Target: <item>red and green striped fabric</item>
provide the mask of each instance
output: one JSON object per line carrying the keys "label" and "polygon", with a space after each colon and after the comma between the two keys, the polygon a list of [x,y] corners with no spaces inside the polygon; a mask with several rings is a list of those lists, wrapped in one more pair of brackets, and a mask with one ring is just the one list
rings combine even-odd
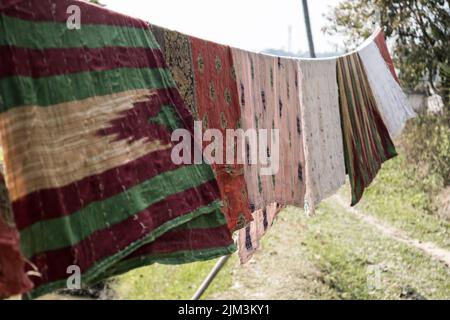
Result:
{"label": "red and green striped fabric", "polygon": [[360,58],[357,53],[342,57],[337,59],[337,75],[338,81],[341,122],[344,144],[344,153],[346,169],[349,176],[352,192],[352,205],[358,203],[362,196],[365,188],[370,184],[375,177],[383,162],[397,155],[394,145],[379,112]]}
{"label": "red and green striped fabric", "polygon": [[[235,248],[221,210],[220,194],[212,169],[207,165],[175,165],[171,159],[171,132],[179,127],[193,131],[193,118],[180,96],[153,35],[145,22],[79,1],[55,0],[5,0],[0,3],[0,136],[4,151],[6,179],[16,223],[20,233],[22,252],[38,269],[42,276],[33,278],[35,289],[29,296],[34,297],[66,286],[68,265],[78,265],[82,273],[82,284],[87,285],[108,275],[153,262],[183,263],[200,259],[208,259],[233,252]],[[69,30],[66,25],[68,6],[76,4],[81,10],[81,29]],[[131,255],[124,264],[116,265],[120,260]],[[144,252],[138,249],[145,245]]]}

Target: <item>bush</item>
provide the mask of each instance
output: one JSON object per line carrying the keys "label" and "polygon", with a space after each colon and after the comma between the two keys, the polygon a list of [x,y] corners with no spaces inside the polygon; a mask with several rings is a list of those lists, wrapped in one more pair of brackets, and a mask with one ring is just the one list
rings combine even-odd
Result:
{"label": "bush", "polygon": [[401,147],[405,153],[407,161],[414,169],[419,178],[422,179],[429,185],[442,188],[450,185],[450,126],[447,117],[435,115],[420,115],[408,123],[401,139]]}
{"label": "bush", "polygon": [[[419,197],[412,202],[413,206],[430,213],[447,216],[447,214],[441,212],[440,208],[447,207],[446,201],[450,183],[450,126],[449,117],[441,115],[429,115],[421,114],[416,118],[408,122],[401,138],[399,146],[404,156],[404,172],[408,172],[412,184],[409,188],[416,190]],[[440,199],[444,199],[444,206]]]}

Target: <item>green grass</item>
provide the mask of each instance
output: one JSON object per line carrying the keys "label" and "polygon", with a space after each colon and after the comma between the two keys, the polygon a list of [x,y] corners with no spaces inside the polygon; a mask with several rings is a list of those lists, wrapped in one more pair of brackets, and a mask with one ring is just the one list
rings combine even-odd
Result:
{"label": "green grass", "polygon": [[[447,221],[437,216],[433,210],[428,210],[432,201],[434,190],[427,190],[426,186],[433,189],[433,181],[418,181],[412,169],[409,169],[403,155],[401,155],[385,163],[377,176],[373,182],[365,192],[363,198],[357,207],[404,231],[410,236],[418,239],[422,241],[430,241],[435,243],[444,248],[450,249],[450,223]],[[350,198],[348,185],[341,193],[348,199]],[[433,176],[428,178],[432,180]]]}
{"label": "green grass", "polygon": [[[204,279],[212,269],[217,259],[209,261],[192,263],[181,265],[165,265],[157,264],[137,269],[115,278],[112,282],[112,287],[116,294],[117,299],[147,300],[176,299],[190,299]],[[232,280],[230,267],[234,263],[231,261],[237,258],[235,254],[218,275],[205,294],[203,298],[208,298],[209,295],[225,291],[231,286]]]}
{"label": "green grass", "polygon": [[[340,208],[330,201],[327,201],[320,206],[317,216],[308,219],[308,231],[304,236],[310,259],[315,259],[317,267],[321,270],[321,280],[332,289],[340,299],[419,299],[423,298],[450,299],[450,273],[448,268],[442,264],[433,260],[419,251],[382,235],[375,229],[363,223],[359,219]],[[374,284],[375,278],[371,276],[371,270],[376,270],[379,275],[378,287],[374,288],[370,286]]]}

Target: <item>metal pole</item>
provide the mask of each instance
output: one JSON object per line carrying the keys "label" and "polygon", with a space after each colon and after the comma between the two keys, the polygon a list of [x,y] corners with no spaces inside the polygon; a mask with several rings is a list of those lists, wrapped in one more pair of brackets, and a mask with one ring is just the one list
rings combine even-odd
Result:
{"label": "metal pole", "polygon": [[192,300],[199,300],[204,293],[208,288],[214,279],[222,268],[226,263],[231,256],[232,255],[228,255],[220,258],[215,265],[211,271],[202,283],[191,299]]}
{"label": "metal pole", "polygon": [[316,58],[313,39],[309,14],[308,4],[307,0],[302,0],[304,16],[306,27],[308,41],[310,57],[312,58]]}

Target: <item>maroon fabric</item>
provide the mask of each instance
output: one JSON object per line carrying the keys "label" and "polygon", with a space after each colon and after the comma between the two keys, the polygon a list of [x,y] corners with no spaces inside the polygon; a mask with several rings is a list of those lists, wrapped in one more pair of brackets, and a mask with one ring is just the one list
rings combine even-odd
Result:
{"label": "maroon fabric", "polygon": [[[37,255],[29,259],[41,270],[46,270],[42,278],[33,279],[36,287],[38,287],[42,284],[67,278],[66,267],[75,263],[79,266],[82,272],[87,270],[102,259],[126,248],[130,243],[138,234],[142,238],[148,231],[157,227],[166,221],[189,213],[193,207],[202,207],[216,200],[215,194],[208,191],[216,187],[216,181],[212,182],[206,183],[195,189],[190,189],[184,192],[170,196],[139,213],[118,224],[112,226],[108,229],[103,229],[94,233],[80,242],[73,246],[45,252]],[[96,244],[96,250],[86,250],[91,242]],[[184,202],[177,201],[181,197],[188,199]],[[230,241],[229,231],[228,234],[228,245]],[[183,239],[189,239],[188,244],[192,241],[189,237]],[[78,259],[74,263],[74,255]],[[204,196],[201,198],[197,197],[200,194]],[[217,240],[216,236],[212,241]],[[207,194],[210,198],[205,198]],[[115,245],[110,245],[111,241]],[[204,233],[209,234],[209,231]]]}
{"label": "maroon fabric", "polygon": [[[90,176],[78,181],[59,188],[45,189],[28,194],[27,196],[17,200],[13,204],[17,228],[22,230],[36,222],[68,215],[93,202],[106,199],[116,194],[123,192],[123,187],[129,188],[153,177],[158,175],[160,172],[176,169],[178,166],[171,161],[171,149],[162,151],[154,152],[116,168],[108,170],[98,175]],[[158,134],[158,128],[155,126],[145,126],[143,130],[139,131],[141,126],[135,125],[136,130],[132,133],[138,138]],[[119,135],[124,133],[119,131],[122,128],[121,123],[114,123],[112,127],[101,130],[99,134],[109,135],[115,133],[117,128]],[[168,97],[164,94],[158,94],[166,91],[174,97],[179,96],[171,89],[160,89],[155,97],[163,96]],[[99,179],[103,179],[108,186],[105,190],[98,192],[99,185],[98,184]],[[134,108],[131,117],[142,117],[141,113],[134,113]],[[161,104],[169,104],[171,101],[157,101]],[[162,133],[158,138],[160,139],[168,137]],[[155,114],[148,114],[148,117],[155,116]],[[120,181],[116,179],[118,176],[122,177]],[[78,194],[78,197],[74,197],[73,194]],[[130,122],[138,120],[129,119]],[[156,108],[151,109],[156,112]],[[152,162],[152,166],[147,165]]]}
{"label": "maroon fabric", "polygon": [[389,68],[391,73],[395,80],[399,83],[399,80],[397,74],[395,70],[394,64],[392,60],[391,55],[387,46],[385,38],[385,35],[383,31],[380,31],[378,35],[376,36],[375,41],[376,44],[382,56]]}
{"label": "maroon fabric", "polygon": [[0,173],[0,211],[0,299],[6,298],[10,296],[24,293],[32,288],[32,284],[24,272],[25,268],[25,263],[19,249],[19,236],[15,227],[7,223],[7,218],[10,214],[10,205],[6,187],[2,174]]}
{"label": "maroon fabric", "polygon": [[65,23],[70,15],[67,12],[67,8],[71,5],[76,5],[80,8],[81,14],[81,24],[101,24],[115,26],[133,27],[146,29],[149,25],[141,20],[129,17],[83,1],[63,0],[54,1],[44,0],[2,0],[0,3],[0,14],[4,14],[9,16],[32,21],[46,21],[61,22]]}
{"label": "maroon fabric", "polygon": [[[184,251],[197,250],[215,248],[219,246],[225,247],[230,245],[228,236],[229,231],[226,225],[215,228],[209,228],[207,233],[204,229],[185,229],[175,230],[167,233],[162,236],[156,241],[142,247],[126,258],[127,259],[148,255],[170,253]],[[190,239],[190,241],[185,241],[185,239]]]}
{"label": "maroon fabric", "polygon": [[[69,215],[91,203],[108,198],[123,191],[122,185],[129,188],[142,182],[159,174],[155,166],[153,171],[148,170],[146,163],[152,162],[167,170],[173,170],[178,167],[170,161],[161,161],[161,159],[166,159],[170,158],[171,150],[163,150],[165,151],[151,153],[134,161],[132,161],[120,167],[108,170],[99,175],[87,177],[75,183],[70,184],[60,188],[45,189],[34,192],[14,202],[13,207],[15,214],[16,223],[19,230],[24,229],[39,221],[51,219]],[[98,192],[99,187],[97,183],[98,179],[108,184],[109,188],[104,190],[104,194]],[[116,177],[121,176],[125,178],[119,182]],[[74,194],[80,195],[75,197]]]}
{"label": "maroon fabric", "polygon": [[158,90],[159,93],[148,95],[144,101],[137,102],[133,103],[133,107],[128,110],[121,112],[119,117],[110,121],[108,126],[97,131],[98,135],[111,137],[115,141],[125,140],[130,143],[143,139],[149,141],[158,140],[162,143],[169,144],[171,141],[171,136],[167,134],[167,126],[164,125],[157,122],[151,122],[148,120],[159,115],[162,106],[168,105],[172,105],[172,101],[169,97],[169,95],[160,96],[159,94],[168,90]]}
{"label": "maroon fabric", "polygon": [[26,292],[32,288],[32,284],[24,272],[24,261],[19,249],[19,237],[17,232],[14,228],[10,227],[0,218],[0,300],[14,295],[21,294]]}
{"label": "maroon fabric", "polygon": [[[122,47],[82,48],[55,48],[42,50],[4,46],[0,46],[0,77],[17,76],[43,77],[90,71],[99,71],[110,70],[118,68],[165,68],[165,63],[161,51],[157,49]],[[15,63],[19,61],[27,61],[32,60],[34,64]]]}

